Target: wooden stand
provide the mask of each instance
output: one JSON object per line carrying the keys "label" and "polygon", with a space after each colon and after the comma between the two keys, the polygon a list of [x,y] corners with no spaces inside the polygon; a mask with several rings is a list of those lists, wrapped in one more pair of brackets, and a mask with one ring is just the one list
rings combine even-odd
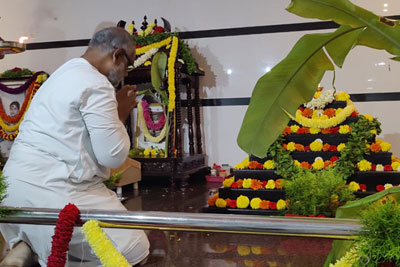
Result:
{"label": "wooden stand", "polygon": [[[161,176],[168,177],[172,183],[178,182],[181,186],[186,186],[189,175],[205,168],[205,156],[203,153],[201,131],[200,108],[199,85],[199,77],[204,76],[204,72],[198,71],[190,75],[186,74],[182,69],[182,64],[177,62],[175,66],[176,101],[175,110],[170,116],[170,129],[168,137],[170,141],[168,143],[168,157],[164,158],[134,157],[134,159],[141,162],[142,166],[142,176]],[[131,71],[125,80],[125,84],[139,84],[151,81],[151,72],[150,67],[143,67]],[[187,155],[184,152],[184,148],[182,130],[182,113],[186,110],[187,114],[188,126],[189,151]],[[185,92],[188,97],[184,100],[181,99],[180,92]],[[165,80],[165,88],[168,88],[168,86]],[[174,143],[176,151],[174,154]],[[194,119],[193,116],[193,108],[194,110]]]}

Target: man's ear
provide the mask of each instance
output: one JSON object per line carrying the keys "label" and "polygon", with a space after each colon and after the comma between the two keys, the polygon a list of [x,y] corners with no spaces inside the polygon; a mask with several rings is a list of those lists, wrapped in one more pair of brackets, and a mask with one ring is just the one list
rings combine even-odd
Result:
{"label": "man's ear", "polygon": [[116,63],[122,55],[123,57],[125,53],[125,52],[123,48],[120,48],[116,49],[113,53],[113,62]]}

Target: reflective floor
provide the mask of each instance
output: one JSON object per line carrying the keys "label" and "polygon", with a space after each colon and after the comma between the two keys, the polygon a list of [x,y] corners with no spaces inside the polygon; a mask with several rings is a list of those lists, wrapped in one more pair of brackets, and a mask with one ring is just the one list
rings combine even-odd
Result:
{"label": "reflective floor", "polygon": [[[150,256],[144,266],[202,266],[207,267],[246,266],[322,266],[331,248],[332,239],[276,236],[237,234],[164,231],[153,230],[147,233],[151,244]],[[125,203],[129,210],[159,211],[200,212],[207,201],[209,194],[216,190],[221,184],[206,183],[202,178],[191,180],[188,187],[183,190],[158,181],[147,181],[140,184],[138,193],[130,188],[124,188],[123,195],[130,198]]]}

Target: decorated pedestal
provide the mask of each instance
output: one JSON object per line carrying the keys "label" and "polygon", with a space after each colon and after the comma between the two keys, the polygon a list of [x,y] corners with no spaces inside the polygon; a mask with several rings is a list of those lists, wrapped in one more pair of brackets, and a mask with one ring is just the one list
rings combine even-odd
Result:
{"label": "decorated pedestal", "polygon": [[[309,191],[310,195],[293,198],[295,191],[306,191],[311,187],[315,187],[315,191],[323,190],[327,187],[332,186],[332,192],[323,192],[328,196],[320,203],[312,203],[316,206],[327,206],[308,210],[311,214],[295,214],[293,215],[332,216],[337,208],[353,198],[361,198],[400,184],[400,161],[390,153],[390,144],[375,137],[380,133],[380,123],[370,115],[359,115],[348,95],[344,92],[336,93],[330,90],[323,92],[319,89],[311,102],[302,105],[269,151],[266,158],[259,158],[251,156],[235,166],[232,177],[225,179],[222,188],[208,200],[208,206],[203,209],[207,212],[248,214],[281,215],[289,213],[293,210],[298,211],[303,209],[293,208],[294,205],[311,205],[305,198],[313,198],[313,191]],[[299,176],[304,178],[303,184],[299,184],[299,188],[293,188],[293,183]],[[345,177],[345,182],[341,183],[336,176]],[[285,189],[289,184],[291,187],[288,195]],[[307,175],[312,178],[318,177],[314,180],[306,180]],[[323,178],[326,173],[333,178]],[[296,198],[296,204],[290,203]],[[330,183],[336,183],[333,187]]]}

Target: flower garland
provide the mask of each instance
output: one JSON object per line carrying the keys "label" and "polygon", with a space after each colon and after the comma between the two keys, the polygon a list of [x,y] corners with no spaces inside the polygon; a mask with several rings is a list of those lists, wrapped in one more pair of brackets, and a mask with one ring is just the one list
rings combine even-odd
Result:
{"label": "flower garland", "polygon": [[175,91],[175,63],[177,55],[178,45],[178,38],[174,36],[173,35],[172,44],[172,45],[169,58],[168,59],[168,88],[169,96],[168,107],[168,111],[171,112],[174,110],[175,106],[175,100],[176,96]]}
{"label": "flower garland", "polygon": [[16,88],[9,87],[1,83],[0,84],[0,90],[6,93],[13,94],[19,94],[27,90],[28,87],[36,80],[38,76],[44,73],[45,72],[36,72],[32,77],[27,80],[24,84]]}
{"label": "flower garland", "polygon": [[4,130],[0,128],[0,138],[2,139],[11,141],[15,139],[19,132],[17,129],[15,132],[10,134],[4,131]]}
{"label": "flower garland", "polygon": [[106,235],[102,230],[100,226],[102,225],[100,221],[94,220],[89,220],[82,226],[82,230],[89,244],[93,250],[95,254],[100,260],[104,267],[116,267],[114,266],[123,267],[129,267],[131,266],[127,260],[123,256],[113,245]]}
{"label": "flower garland", "polygon": [[160,48],[151,48],[151,49],[147,51],[134,61],[133,67],[136,68],[140,66],[146,62],[155,54],[156,54],[159,49]]}
{"label": "flower garland", "polygon": [[55,232],[52,238],[52,244],[51,253],[48,259],[47,267],[61,267],[65,266],[66,262],[66,258],[69,247],[69,243],[72,237],[73,230],[75,223],[80,222],[80,212],[78,208],[73,204],[69,203],[60,211],[55,229]]}
{"label": "flower garland", "polygon": [[144,46],[136,49],[136,55],[141,55],[150,50],[151,49],[156,48],[158,49],[162,47],[166,46],[170,44],[172,39],[173,38],[169,37],[159,42]]}
{"label": "flower garland", "polygon": [[330,118],[329,118],[325,114],[326,118],[324,119],[311,119],[304,116],[303,115],[301,110],[297,110],[296,113],[294,120],[301,125],[304,126],[312,128],[318,128],[322,129],[334,127],[339,124],[346,120],[355,110],[355,106],[351,100],[347,100],[347,106],[340,112],[334,116]]}
{"label": "flower garland", "polygon": [[154,123],[154,122],[151,117],[149,109],[149,106],[146,100],[142,99],[141,102],[143,112],[143,116],[147,127],[152,130],[158,130],[164,127],[166,120],[164,112],[163,112],[161,117],[157,123]]}
{"label": "flower garland", "polygon": [[146,138],[150,141],[154,143],[158,143],[162,141],[165,137],[167,133],[168,125],[169,124],[165,123],[163,128],[160,133],[157,137],[152,136],[149,131],[147,127],[146,123],[144,119],[143,108],[142,110],[142,105],[140,102],[138,106],[137,105],[138,111],[138,117],[140,124],[142,130]]}
{"label": "flower garland", "polygon": [[305,107],[313,110],[318,109],[322,109],[328,104],[334,101],[335,100],[334,91],[335,90],[327,90],[322,93],[323,94],[317,94],[322,92],[320,92],[320,91],[315,94],[313,99],[307,103],[304,104]]}
{"label": "flower garland", "polygon": [[283,179],[279,179],[275,180],[271,179],[262,181],[257,179],[253,179],[249,178],[239,179],[235,181],[235,177],[225,178],[222,184],[224,188],[242,189],[240,188],[248,189],[250,188],[254,190],[265,189],[277,189],[279,190],[284,188],[284,181]]}
{"label": "flower garland", "polygon": [[247,196],[240,195],[238,198],[234,199],[226,198],[227,199],[219,198],[218,193],[211,196],[208,200],[208,204],[210,207],[240,209],[245,209],[250,206],[251,209],[272,210],[281,210],[286,209],[288,205],[288,201],[281,199],[276,202],[273,201],[263,200],[257,197],[250,200]]}

